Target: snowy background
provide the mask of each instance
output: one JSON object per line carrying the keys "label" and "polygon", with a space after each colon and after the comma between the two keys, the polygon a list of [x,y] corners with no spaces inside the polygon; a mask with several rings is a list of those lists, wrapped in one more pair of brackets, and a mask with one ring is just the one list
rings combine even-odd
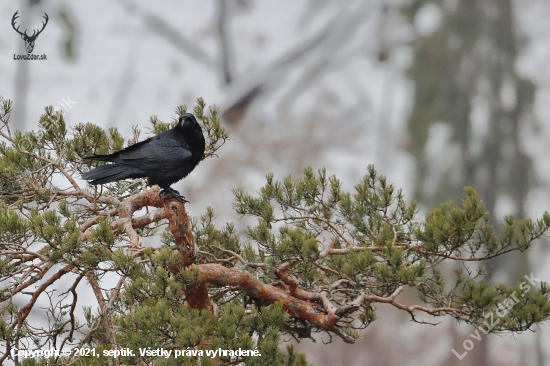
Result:
{"label": "snowy background", "polygon": [[[406,74],[416,56],[414,45],[418,39],[428,39],[445,26],[445,14],[463,0],[427,1],[383,0],[345,1],[328,0],[272,1],[246,0],[127,1],[83,0],[76,2],[49,0],[0,1],[0,95],[15,101],[13,122],[22,130],[34,130],[45,106],[61,107],[62,97],[77,103],[65,114],[68,125],[90,122],[106,127],[116,127],[129,138],[133,125],[147,128],[149,117],[155,115],[167,123],[179,103],[192,107],[197,97],[220,107],[232,138],[219,152],[219,158],[206,160],[188,177],[174,187],[192,201],[188,208],[192,215],[201,215],[209,205],[218,213],[218,224],[238,219],[231,209],[232,189],[238,187],[254,192],[265,182],[265,174],[273,172],[276,178],[300,174],[305,166],[323,167],[343,180],[345,189],[351,190],[371,162],[411,199],[416,197],[419,170],[411,146],[409,116],[415,105],[415,84]],[[550,331],[548,327],[517,337],[484,336],[461,362],[450,351],[464,352],[463,343],[475,329],[446,319],[437,327],[414,325],[404,313],[379,305],[378,320],[369,327],[355,345],[305,340],[296,346],[315,365],[550,365]],[[522,204],[526,215],[537,217],[550,206],[550,167],[548,138],[550,134],[550,3],[544,0],[512,0],[514,29],[521,45],[512,68],[536,87],[529,122],[521,125],[519,146],[533,164],[533,182]],[[451,131],[445,123],[434,123],[425,134],[424,155],[431,164],[430,174],[463,177]],[[45,11],[50,21],[37,39],[33,54],[47,54],[47,61],[16,61],[13,54],[25,54],[24,43],[12,28],[11,17],[19,9],[21,29],[39,29]],[[478,150],[492,131],[481,106],[471,110],[472,134],[478,135]],[[550,282],[550,271],[544,267],[547,252],[539,248],[530,251],[530,267],[537,278]],[[495,202],[496,218],[514,210],[513,199],[504,195]],[[403,6],[414,2],[421,5],[411,20],[404,15]],[[501,96],[504,105],[517,102],[518,96],[503,88]],[[461,189],[448,192],[440,201],[462,197]],[[460,180],[459,186],[476,184]],[[425,202],[424,211],[434,207]]]}

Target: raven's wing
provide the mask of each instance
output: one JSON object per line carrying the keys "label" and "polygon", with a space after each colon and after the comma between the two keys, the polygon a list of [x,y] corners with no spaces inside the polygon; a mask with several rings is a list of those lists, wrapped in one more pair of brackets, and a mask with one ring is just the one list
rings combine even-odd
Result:
{"label": "raven's wing", "polygon": [[134,167],[146,171],[171,171],[175,169],[181,169],[183,165],[188,164],[192,159],[192,153],[178,141],[173,139],[163,139],[156,136],[130,146],[118,152],[112,161],[118,163]]}
{"label": "raven's wing", "polygon": [[115,162],[118,156],[122,153],[129,153],[138,149],[142,146],[147,144],[153,139],[158,136],[154,136],[142,141],[138,142],[123,149],[110,154],[102,155],[93,155],[82,158],[88,160],[95,160],[100,161]]}

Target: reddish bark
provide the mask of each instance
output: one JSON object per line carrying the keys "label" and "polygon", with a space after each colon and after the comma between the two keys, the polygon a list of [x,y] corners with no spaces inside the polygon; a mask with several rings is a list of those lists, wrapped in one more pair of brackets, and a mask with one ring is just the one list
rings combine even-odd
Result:
{"label": "reddish bark", "polygon": [[251,296],[272,303],[279,301],[283,304],[283,308],[291,315],[306,320],[322,329],[327,330],[332,329],[339,319],[334,313],[330,312],[328,314],[317,311],[317,305],[309,302],[300,300],[288,294],[279,288],[260,282],[249,273],[236,268],[229,268],[216,264],[202,264],[197,266],[199,270],[200,276],[199,282],[204,283],[214,283],[220,285],[237,287],[241,289]]}
{"label": "reddish bark", "polygon": [[187,212],[186,212],[184,204],[174,199],[166,200],[164,205],[165,207],[166,217],[169,221],[169,226],[179,251],[182,255],[183,261],[183,266],[186,267],[194,263],[196,254],[196,249],[193,235]]}
{"label": "reddish bark", "polygon": [[[164,201],[166,217],[169,221],[169,226],[178,249],[181,254],[182,262],[170,269],[177,277],[182,269],[188,267],[194,263],[196,256],[196,248],[191,226],[184,204],[174,199]],[[188,307],[192,309],[207,310],[212,310],[212,304],[211,304],[206,283],[200,283],[186,293],[186,299]]]}

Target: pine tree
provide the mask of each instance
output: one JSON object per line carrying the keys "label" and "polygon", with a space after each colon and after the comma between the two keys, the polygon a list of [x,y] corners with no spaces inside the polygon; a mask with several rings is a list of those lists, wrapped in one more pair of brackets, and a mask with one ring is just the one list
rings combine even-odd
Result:
{"label": "pine tree", "polygon": [[[447,201],[421,219],[415,205],[371,166],[352,192],[345,192],[340,181],[322,169],[316,172],[307,167],[302,177],[277,180],[269,173],[265,184],[256,195],[235,188],[234,209],[239,215],[251,217],[254,221],[241,236],[233,224],[217,225],[212,207],[198,218],[189,217],[182,202],[160,199],[158,187],[147,188],[142,180],[118,182],[98,187],[85,187],[74,178],[100,163],[81,160],[86,155],[111,153],[125,146],[125,140],[115,128],[106,130],[87,122],[68,128],[62,114],[47,106],[36,131],[24,133],[10,130],[11,101],[0,100],[0,257],[1,304],[0,335],[3,350],[0,361],[10,360],[27,365],[62,365],[77,361],[85,365],[119,364],[124,365],[307,365],[305,357],[282,345],[285,340],[320,337],[327,342],[339,339],[352,344],[375,319],[377,303],[388,304],[409,314],[412,321],[433,325],[437,317],[450,316],[488,333],[522,332],[550,318],[549,287],[528,273],[521,284],[492,286],[482,279],[486,273],[483,261],[514,251],[525,251],[550,229],[550,215],[546,212],[541,219],[516,221],[512,216],[504,217],[503,229],[498,232],[489,223],[489,214],[475,192],[468,187],[460,205]],[[214,156],[228,139],[228,132],[220,125],[218,110],[199,99],[193,110],[207,137],[206,157]],[[13,356],[17,350],[69,349],[82,351],[35,359]],[[171,127],[173,123],[163,123],[153,116],[151,132],[156,134]],[[461,269],[445,275],[442,269],[447,262],[462,263]],[[159,349],[173,352],[168,358],[145,352]],[[155,238],[159,244],[145,247],[141,238]],[[256,351],[258,355],[233,353],[238,350]],[[176,115],[186,112],[186,106],[177,106]],[[136,143],[138,133],[127,144]],[[94,298],[82,298],[89,292]]]}

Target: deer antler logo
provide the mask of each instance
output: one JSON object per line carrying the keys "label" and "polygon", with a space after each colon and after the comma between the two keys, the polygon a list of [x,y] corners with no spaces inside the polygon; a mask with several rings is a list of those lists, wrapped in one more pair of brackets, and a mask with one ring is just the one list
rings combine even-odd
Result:
{"label": "deer antler logo", "polygon": [[34,30],[32,36],[28,36],[26,28],[23,34],[19,29],[19,25],[16,29],[16,19],[19,18],[18,11],[13,15],[12,22],[12,26],[16,32],[20,34],[22,38],[25,42],[25,47],[28,54],[32,53],[34,47],[35,41],[38,36],[44,29],[48,22],[49,18],[47,14],[44,15],[45,21],[43,24],[42,29],[38,30]]}

